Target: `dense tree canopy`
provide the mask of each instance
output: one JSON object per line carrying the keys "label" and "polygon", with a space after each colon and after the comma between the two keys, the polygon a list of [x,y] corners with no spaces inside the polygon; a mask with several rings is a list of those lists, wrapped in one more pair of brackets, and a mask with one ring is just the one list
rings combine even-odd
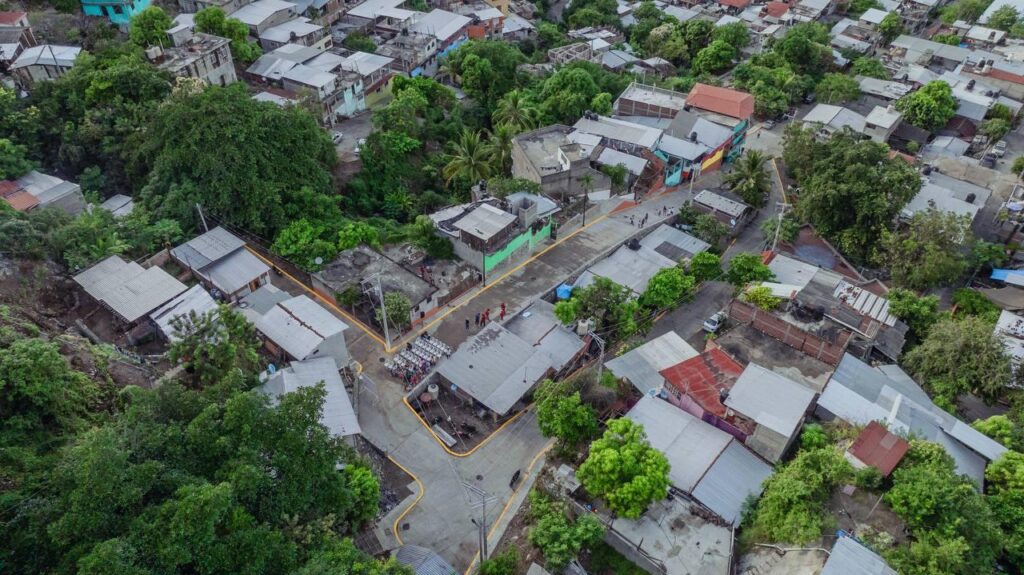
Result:
{"label": "dense tree canopy", "polygon": [[196,203],[228,223],[269,235],[293,219],[309,214],[324,215],[338,212],[335,199],[330,195],[332,188],[330,170],[336,160],[334,145],[312,117],[298,108],[284,108],[251,99],[240,83],[225,88],[211,87],[200,93],[177,92],[158,110],[133,153],[133,171],[142,184],[141,200],[161,217],[170,217],[191,227],[197,222]]}
{"label": "dense tree canopy", "polygon": [[578,477],[583,486],[591,495],[603,499],[613,511],[625,518],[638,518],[649,504],[665,497],[669,486],[669,464],[663,454],[650,446],[642,426],[625,417],[609,421],[603,437],[593,442],[590,447],[589,458],[579,467]]}
{"label": "dense tree canopy", "polygon": [[931,209],[914,214],[906,226],[896,231],[883,230],[877,249],[878,261],[888,269],[896,286],[919,290],[952,283],[968,269],[968,253],[974,238],[971,231],[971,220],[969,216]]}
{"label": "dense tree canopy", "polygon": [[795,124],[786,129],[784,153],[785,164],[794,174],[801,188],[797,211],[801,218],[814,224],[817,230],[839,246],[845,255],[861,262],[867,258],[881,233],[891,225],[902,208],[920,190],[921,180],[915,169],[901,159],[890,159],[886,145],[862,140],[855,134],[847,130],[836,133],[826,142],[817,142],[813,130],[806,130]]}
{"label": "dense tree canopy", "polygon": [[936,79],[897,101],[896,108],[904,114],[904,119],[915,126],[931,131],[935,131],[945,125],[956,113],[957,105],[950,87],[946,82]]}

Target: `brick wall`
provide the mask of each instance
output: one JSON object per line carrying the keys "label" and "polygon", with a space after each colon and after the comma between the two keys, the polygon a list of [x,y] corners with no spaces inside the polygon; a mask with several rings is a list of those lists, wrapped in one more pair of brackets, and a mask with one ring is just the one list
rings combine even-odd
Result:
{"label": "brick wall", "polygon": [[735,299],[729,307],[729,316],[732,321],[748,325],[761,332],[780,341],[789,346],[830,365],[837,366],[841,360],[852,334],[849,330],[843,330],[838,333],[835,343],[829,342],[770,313]]}

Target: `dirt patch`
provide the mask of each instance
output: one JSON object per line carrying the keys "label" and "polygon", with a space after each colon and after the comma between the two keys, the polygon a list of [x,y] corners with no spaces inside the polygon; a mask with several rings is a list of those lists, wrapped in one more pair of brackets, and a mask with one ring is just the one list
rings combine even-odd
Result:
{"label": "dirt patch", "polygon": [[491,435],[503,424],[516,415],[496,420],[492,418],[486,409],[476,408],[440,385],[438,400],[431,400],[429,393],[425,392],[418,397],[410,399],[410,404],[424,423],[445,443],[454,451],[464,453],[474,448]]}
{"label": "dirt patch", "polygon": [[384,516],[393,509],[403,500],[413,493],[408,486],[414,479],[406,473],[385,456],[385,454],[359,435],[356,439],[356,449],[366,460],[380,483],[381,497],[379,503],[380,510],[378,515],[378,519]]}
{"label": "dirt patch", "polygon": [[877,534],[884,533],[896,544],[904,544],[907,540],[906,528],[902,520],[880,499],[881,495],[857,488],[843,486],[834,492],[828,503],[829,513],[837,520],[837,528],[869,541],[877,538]]}

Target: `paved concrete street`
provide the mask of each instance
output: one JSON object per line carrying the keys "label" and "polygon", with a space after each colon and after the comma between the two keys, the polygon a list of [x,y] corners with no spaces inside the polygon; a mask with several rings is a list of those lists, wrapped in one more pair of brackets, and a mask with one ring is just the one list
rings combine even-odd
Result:
{"label": "paved concrete street", "polygon": [[[478,530],[472,520],[480,520],[483,511],[474,492],[464,482],[489,493],[487,520],[489,526],[510,516],[500,516],[507,503],[514,500],[508,513],[514,513],[523,496],[511,489],[509,483],[515,471],[527,472],[538,460],[548,442],[541,434],[531,411],[499,431],[492,439],[466,457],[454,457],[444,450],[403,401],[404,388],[382,368],[387,355],[379,341],[356,327],[346,332],[349,350],[364,370],[358,397],[359,417],[364,436],[392,457],[418,480],[412,487],[415,494],[396,508],[377,528],[382,537],[394,539],[393,543],[415,544],[434,549],[461,571],[469,566],[478,552]],[[662,207],[676,209],[691,196],[688,186],[660,193],[635,206],[616,199],[596,206],[588,214],[589,225],[577,232],[568,229],[552,247],[508,271],[496,273],[485,286],[466,293],[426,326],[426,330],[455,348],[477,331],[465,329],[465,320],[490,307],[493,315],[504,301],[511,315],[613,250],[642,229],[629,222],[649,214],[648,229],[674,217],[655,215]],[[696,301],[671,312],[653,331],[673,328],[686,338],[701,338],[700,324],[709,311],[720,309],[732,294],[731,285],[714,281],[703,288]],[[765,211],[737,239],[725,255],[759,249],[762,240],[757,227],[764,218],[772,215]],[[693,193],[719,184],[720,174],[716,172],[706,176],[693,187]],[[398,538],[393,537],[392,524],[397,528]]]}

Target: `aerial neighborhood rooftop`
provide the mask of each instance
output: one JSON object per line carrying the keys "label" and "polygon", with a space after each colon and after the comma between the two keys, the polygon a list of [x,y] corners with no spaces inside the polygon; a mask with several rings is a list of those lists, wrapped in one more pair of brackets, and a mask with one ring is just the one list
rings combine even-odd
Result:
{"label": "aerial neighborhood rooftop", "polygon": [[176,0],[84,0],[76,2],[10,0],[0,4],[0,310],[1,562],[11,573],[128,572],[660,575],[966,575],[1024,572],[1024,74],[1024,0]]}

